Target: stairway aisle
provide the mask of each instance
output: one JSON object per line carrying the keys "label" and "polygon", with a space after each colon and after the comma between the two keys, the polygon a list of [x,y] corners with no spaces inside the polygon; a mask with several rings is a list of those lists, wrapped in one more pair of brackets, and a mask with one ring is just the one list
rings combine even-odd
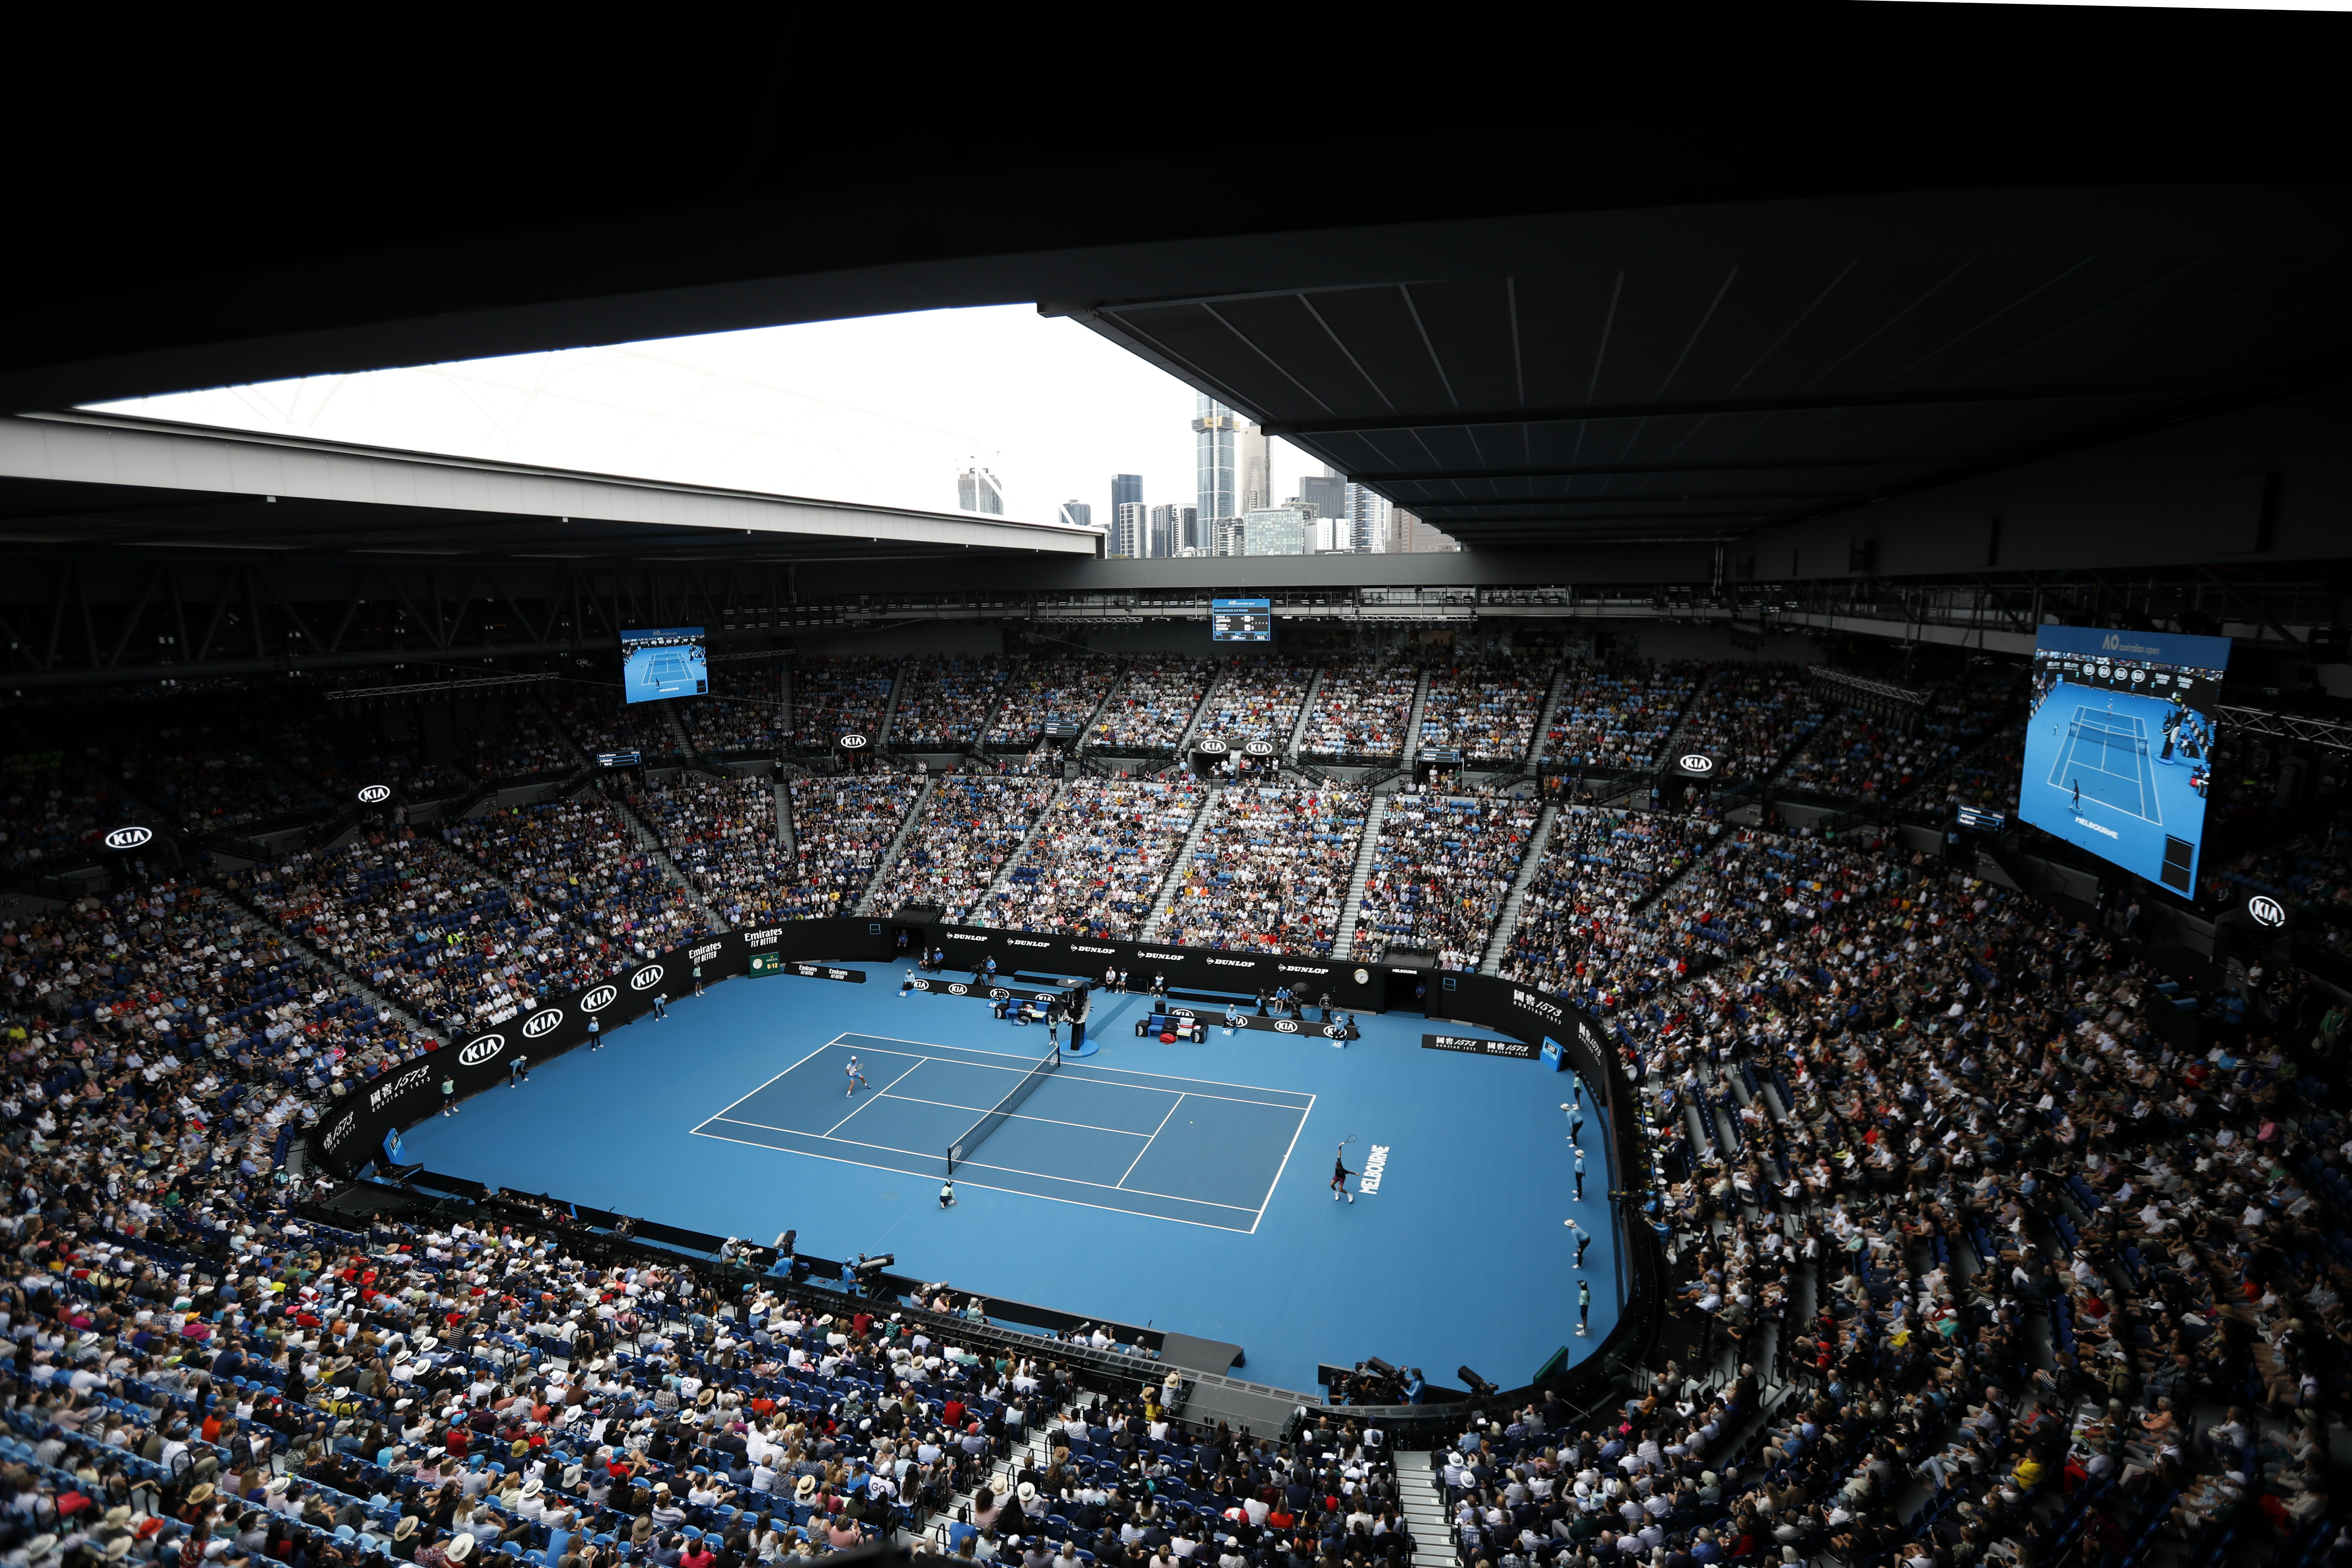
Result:
{"label": "stairway aisle", "polygon": [[1548,742],[1549,730],[1566,689],[1569,665],[1564,660],[1556,671],[1545,701],[1537,719],[1524,765],[1525,772],[1538,774]]}
{"label": "stairway aisle", "polygon": [[1009,854],[983,898],[983,912],[994,904],[998,895],[1011,890],[1011,875],[1019,867],[1037,835],[1061,804],[1072,785],[1066,780],[1056,785],[1041,811],[1013,852]]}
{"label": "stairway aisle", "polygon": [[796,859],[797,850],[791,805],[790,781],[781,770],[772,776],[775,804],[778,842],[782,854]]}
{"label": "stairway aisle", "polygon": [[1213,676],[1175,746],[1175,755],[1180,768],[1185,765],[1186,748],[1209,711],[1217,693],[1228,676],[1227,669],[1220,668]]}
{"label": "stairway aisle", "polygon": [[1359,849],[1332,950],[1334,959],[1351,957],[1365,889],[1386,807],[1387,796],[1374,795],[1368,809]]}
{"label": "stairway aisle", "polygon": [[1295,762],[1301,747],[1307,727],[1328,671],[1328,668],[1318,668],[1316,672],[1305,695],[1285,753],[1289,760]]}
{"label": "stairway aisle", "polygon": [[915,658],[911,656],[901,658],[894,674],[890,693],[872,742],[873,749],[878,753],[886,748],[899,702],[906,690]]}
{"label": "stairway aisle", "polygon": [[1479,972],[1488,975],[1498,974],[1503,957],[1508,952],[1527,892],[1538,865],[1545,852],[1557,817],[1557,804],[1545,805],[1516,878],[1500,911]]}
{"label": "stairway aisle", "polygon": [[1428,1452],[1399,1451],[1392,1457],[1398,1481],[1400,1514],[1415,1548],[1412,1558],[1416,1568],[1453,1568],[1455,1558],[1436,1470],[1432,1468],[1435,1456]]}
{"label": "stairway aisle", "polygon": [[1420,675],[1409,714],[1404,746],[1400,757],[1400,770],[1410,775],[1420,745],[1422,722],[1427,701],[1432,678],[1431,670],[1424,668]]}
{"label": "stairway aisle", "polygon": [[939,782],[939,775],[928,775],[893,839],[877,864],[873,875],[853,912],[859,915],[870,915],[876,912],[873,906],[877,894],[889,884],[890,875],[909,837],[930,805]]}
{"label": "stairway aisle", "polygon": [[1213,816],[1219,812],[1222,791],[1213,785],[1206,795],[1176,856],[1164,878],[1150,911],[1139,932],[1140,941],[1158,941],[1158,932],[1178,890],[1189,871],[1198,842]]}
{"label": "stairway aisle", "polygon": [[693,761],[698,757],[675,702],[664,702],[659,705],[661,715],[672,737],[676,755]]}
{"label": "stairway aisle", "polygon": [[732,929],[704,895],[700,887],[669,852],[662,837],[625,798],[614,797],[609,802],[628,824],[643,850],[662,868],[673,885],[679,889],[703,914],[714,931],[723,932]]}

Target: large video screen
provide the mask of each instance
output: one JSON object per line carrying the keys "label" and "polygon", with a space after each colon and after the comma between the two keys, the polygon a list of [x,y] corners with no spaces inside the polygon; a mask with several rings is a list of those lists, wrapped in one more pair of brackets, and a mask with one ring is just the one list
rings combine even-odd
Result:
{"label": "large video screen", "polygon": [[702,626],[624,631],[621,637],[624,658],[625,700],[629,703],[707,694],[709,687]]}
{"label": "large video screen", "polygon": [[2044,626],[2038,635],[2019,808],[2021,819],[2186,897],[2194,890],[2208,799],[2216,712],[2231,649],[2229,638]]}
{"label": "large video screen", "polygon": [[1212,641],[1267,642],[1271,640],[1273,620],[1270,598],[1216,598],[1212,601]]}

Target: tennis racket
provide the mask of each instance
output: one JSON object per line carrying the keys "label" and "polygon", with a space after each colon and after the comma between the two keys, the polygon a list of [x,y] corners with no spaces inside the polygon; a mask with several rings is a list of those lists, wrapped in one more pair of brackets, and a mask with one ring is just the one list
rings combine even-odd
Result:
{"label": "tennis racket", "polygon": [[1353,1144],[1357,1140],[1357,1135],[1349,1134],[1341,1141],[1341,1147]]}

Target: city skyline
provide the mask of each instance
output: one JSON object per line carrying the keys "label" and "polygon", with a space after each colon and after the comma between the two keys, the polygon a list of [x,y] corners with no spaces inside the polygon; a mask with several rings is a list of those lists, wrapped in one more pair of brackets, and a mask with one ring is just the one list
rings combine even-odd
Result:
{"label": "city skyline", "polygon": [[[959,480],[986,453],[1006,517],[1052,524],[1066,497],[1101,498],[1106,475],[1139,475],[1145,503],[1200,506],[1196,391],[1075,322],[1014,305],[871,317],[190,391],[99,405],[156,419],[581,471],[943,512],[960,510]],[[1263,437],[1268,494],[1277,502],[1322,465],[1284,441]],[[1247,476],[1250,437],[1235,426],[1235,487]],[[1097,526],[1109,521],[1100,500],[1089,500]]]}

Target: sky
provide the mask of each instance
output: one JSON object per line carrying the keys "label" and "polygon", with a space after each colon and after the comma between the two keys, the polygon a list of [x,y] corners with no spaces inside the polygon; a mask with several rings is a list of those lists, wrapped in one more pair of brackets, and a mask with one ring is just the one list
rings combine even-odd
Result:
{"label": "sky", "polygon": [[[1195,502],[1193,390],[1070,320],[1042,317],[1026,305],[876,317],[220,388],[97,405],[142,416],[364,445],[795,496],[939,510],[957,510],[957,476],[975,459],[1000,476],[1009,517],[1051,522],[1064,500],[1090,502],[1096,526],[1107,526],[1112,474],[1140,473],[1148,503]],[[1296,495],[1298,478],[1321,467],[1279,438],[1272,442],[1274,500]]]}

